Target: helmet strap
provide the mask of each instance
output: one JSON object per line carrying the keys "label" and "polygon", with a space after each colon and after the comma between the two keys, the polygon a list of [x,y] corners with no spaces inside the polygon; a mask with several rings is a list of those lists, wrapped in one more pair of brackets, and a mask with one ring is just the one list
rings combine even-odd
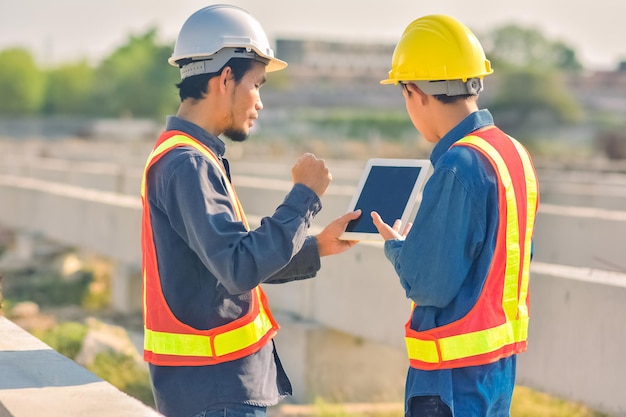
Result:
{"label": "helmet strap", "polygon": [[260,55],[250,48],[224,48],[209,56],[194,57],[192,62],[182,65],[180,68],[181,79],[183,80],[188,77],[202,74],[215,73],[222,69],[231,58],[241,58],[252,59],[261,62],[266,65],[269,63],[269,59],[260,56]]}
{"label": "helmet strap", "polygon": [[457,79],[458,80],[449,80],[427,81],[423,80],[415,81],[410,81],[415,84],[425,93],[429,95],[445,95],[449,96],[470,95],[478,95],[483,89],[483,82],[482,78],[470,78],[465,81]]}

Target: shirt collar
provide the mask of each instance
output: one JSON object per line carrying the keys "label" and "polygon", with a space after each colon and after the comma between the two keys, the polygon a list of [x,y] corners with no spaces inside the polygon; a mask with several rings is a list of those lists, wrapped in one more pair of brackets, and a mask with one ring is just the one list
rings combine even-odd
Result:
{"label": "shirt collar", "polygon": [[208,132],[199,126],[191,122],[176,116],[167,116],[166,121],[166,130],[177,130],[187,134],[200,141],[207,146],[220,158],[225,154],[225,144],[222,140]]}
{"label": "shirt collar", "polygon": [[471,133],[485,126],[493,125],[493,117],[487,109],[483,109],[474,112],[470,114],[445,135],[439,141],[432,150],[430,158],[432,164],[434,165],[441,156],[457,141]]}

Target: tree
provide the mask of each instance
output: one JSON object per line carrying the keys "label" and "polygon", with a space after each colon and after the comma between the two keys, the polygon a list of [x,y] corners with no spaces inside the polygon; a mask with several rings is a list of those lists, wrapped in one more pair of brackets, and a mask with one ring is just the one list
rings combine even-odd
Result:
{"label": "tree", "polygon": [[564,80],[566,74],[579,71],[582,67],[576,56],[576,52],[562,41],[553,41],[548,39],[540,32],[533,28],[524,28],[517,25],[506,25],[495,30],[483,37],[486,53],[492,64],[495,71],[493,76],[497,88],[490,92],[487,105],[502,128],[515,135],[528,136],[536,129],[553,127],[576,123],[582,119],[582,108],[566,87]]}
{"label": "tree", "polygon": [[575,50],[560,40],[553,41],[548,39],[539,31],[533,28],[525,28],[514,24],[510,24],[498,28],[483,37],[483,42],[488,57],[495,68],[515,68],[544,69],[570,71],[578,71],[582,69],[582,65],[578,60]]}
{"label": "tree", "polygon": [[88,112],[93,93],[94,81],[94,71],[85,60],[79,62],[63,65],[48,72],[48,80],[43,108],[43,112],[47,114],[60,114],[64,115],[77,114],[84,114]]}
{"label": "tree", "polygon": [[23,114],[32,114],[39,111],[43,103],[45,91],[45,75],[37,66],[31,55],[27,50],[20,48],[13,48],[0,51],[0,98],[0,114],[14,115]]}
{"label": "tree", "polygon": [[172,49],[171,46],[158,45],[155,40],[157,32],[153,28],[144,34],[139,36],[131,36],[127,44],[119,48],[103,61],[96,71],[95,95],[94,103],[101,112],[108,116],[116,117],[129,115],[143,117],[161,117],[175,109],[178,101],[177,92],[174,86],[179,78],[178,70],[166,63]]}
{"label": "tree", "polygon": [[488,103],[488,107],[497,119],[502,128],[516,134],[520,132],[527,132],[536,128],[574,123],[580,120],[582,115],[580,105],[568,92],[559,73],[554,71],[543,71],[523,69],[505,71],[498,76],[498,88],[494,96]]}

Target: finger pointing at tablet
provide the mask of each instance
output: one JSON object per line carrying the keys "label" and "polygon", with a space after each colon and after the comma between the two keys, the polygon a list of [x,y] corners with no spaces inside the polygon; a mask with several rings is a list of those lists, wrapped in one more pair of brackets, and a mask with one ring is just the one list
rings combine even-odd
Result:
{"label": "finger pointing at tablet", "polygon": [[371,215],[373,223],[384,240],[397,239],[403,239],[408,233],[413,223],[408,223],[401,234],[400,230],[402,223],[399,219],[395,221],[393,227],[390,226],[385,223],[377,212],[373,211]]}
{"label": "finger pointing at tablet", "polygon": [[[362,217],[349,223],[344,234],[339,238],[343,239],[365,241],[383,241],[384,237],[375,226],[369,213],[376,212],[381,219],[382,223],[392,224],[396,219],[400,219],[402,224],[408,224],[412,219],[412,214],[418,205],[419,195],[430,171],[430,160],[421,159],[372,158],[367,161],[348,208],[348,212],[359,209],[364,213]],[[396,230],[401,236],[399,224]]]}

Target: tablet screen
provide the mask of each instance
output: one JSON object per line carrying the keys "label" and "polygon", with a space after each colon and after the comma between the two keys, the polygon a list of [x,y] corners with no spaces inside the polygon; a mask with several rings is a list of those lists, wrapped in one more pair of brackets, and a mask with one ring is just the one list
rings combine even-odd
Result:
{"label": "tablet screen", "polygon": [[410,221],[410,217],[417,205],[423,184],[430,173],[430,161],[426,159],[411,159],[375,158],[368,160],[347,211],[360,209],[362,213],[359,218],[350,222],[340,239],[379,241],[383,240],[373,223],[370,213],[375,210],[386,224],[391,225],[399,218],[404,226]]}
{"label": "tablet screen", "polygon": [[371,211],[376,211],[387,224],[392,225],[396,219],[401,219],[418,177],[423,168],[419,166],[373,166],[370,171],[354,209],[362,209],[362,215],[357,219],[350,222],[346,228],[346,232],[378,233],[373,223],[370,215]]}

